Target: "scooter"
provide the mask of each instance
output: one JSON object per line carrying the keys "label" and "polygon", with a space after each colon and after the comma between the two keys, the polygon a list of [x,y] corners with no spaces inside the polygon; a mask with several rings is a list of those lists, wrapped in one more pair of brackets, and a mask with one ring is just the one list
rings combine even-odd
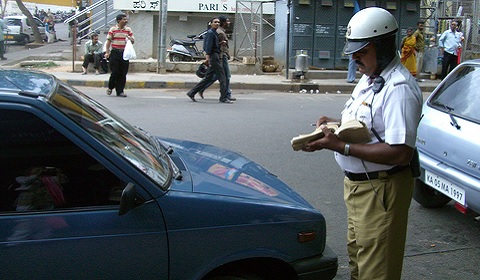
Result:
{"label": "scooter", "polygon": [[186,37],[190,39],[190,41],[179,40],[170,38],[171,42],[171,48],[167,49],[168,56],[171,62],[190,61],[195,61],[204,60],[205,56],[204,52],[199,50],[196,45],[196,41],[202,41],[207,31],[205,31],[197,35],[190,35]]}

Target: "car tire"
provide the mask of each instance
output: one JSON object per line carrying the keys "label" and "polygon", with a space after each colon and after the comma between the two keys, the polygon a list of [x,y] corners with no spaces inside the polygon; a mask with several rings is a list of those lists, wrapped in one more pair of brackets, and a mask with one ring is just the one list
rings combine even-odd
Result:
{"label": "car tire", "polygon": [[30,44],[30,37],[27,35],[26,34],[23,38],[21,43],[24,45],[28,44],[29,42]]}
{"label": "car tire", "polygon": [[413,196],[414,200],[423,206],[427,208],[438,208],[442,207],[451,201],[451,198],[448,197],[432,188],[419,179],[415,179],[414,189]]}

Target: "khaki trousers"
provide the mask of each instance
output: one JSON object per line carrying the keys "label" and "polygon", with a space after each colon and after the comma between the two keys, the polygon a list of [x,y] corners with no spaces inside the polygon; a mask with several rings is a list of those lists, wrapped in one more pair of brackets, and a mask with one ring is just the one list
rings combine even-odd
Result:
{"label": "khaki trousers", "polygon": [[345,177],[344,182],[344,197],[348,214],[348,227],[347,246],[349,257],[349,265],[351,273],[351,279],[368,280],[380,279],[391,280],[401,279],[404,252],[409,208],[413,192],[413,180],[410,169],[407,169],[391,176],[381,171],[379,178],[371,181],[352,181]]}
{"label": "khaki trousers", "polygon": [[421,74],[423,70],[423,65],[424,53],[423,51],[420,51],[416,52],[416,59],[417,73],[417,77]]}

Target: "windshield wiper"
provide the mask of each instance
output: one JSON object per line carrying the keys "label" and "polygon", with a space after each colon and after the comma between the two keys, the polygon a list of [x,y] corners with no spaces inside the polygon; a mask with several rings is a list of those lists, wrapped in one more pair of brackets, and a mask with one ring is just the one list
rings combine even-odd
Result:
{"label": "windshield wiper", "polygon": [[456,128],[457,130],[461,128],[461,127],[457,122],[455,118],[452,113],[451,113],[454,109],[446,105],[443,105],[443,106],[447,111],[451,120],[450,124]]}
{"label": "windshield wiper", "polygon": [[138,126],[135,127],[148,138],[148,140],[153,146],[155,150],[155,156],[159,158],[162,157],[166,158],[170,164],[169,164],[173,172],[173,178],[176,180],[182,180],[183,176],[180,169],[179,169],[169,155],[174,151],[170,151],[171,147],[166,151],[161,147],[163,147],[158,140],[147,131]]}

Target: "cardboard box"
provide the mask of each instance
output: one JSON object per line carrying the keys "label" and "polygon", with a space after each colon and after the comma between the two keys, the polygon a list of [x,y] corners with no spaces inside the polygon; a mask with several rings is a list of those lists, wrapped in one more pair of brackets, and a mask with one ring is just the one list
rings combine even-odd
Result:
{"label": "cardboard box", "polygon": [[254,65],[256,60],[255,57],[243,57],[243,64],[250,65]]}

